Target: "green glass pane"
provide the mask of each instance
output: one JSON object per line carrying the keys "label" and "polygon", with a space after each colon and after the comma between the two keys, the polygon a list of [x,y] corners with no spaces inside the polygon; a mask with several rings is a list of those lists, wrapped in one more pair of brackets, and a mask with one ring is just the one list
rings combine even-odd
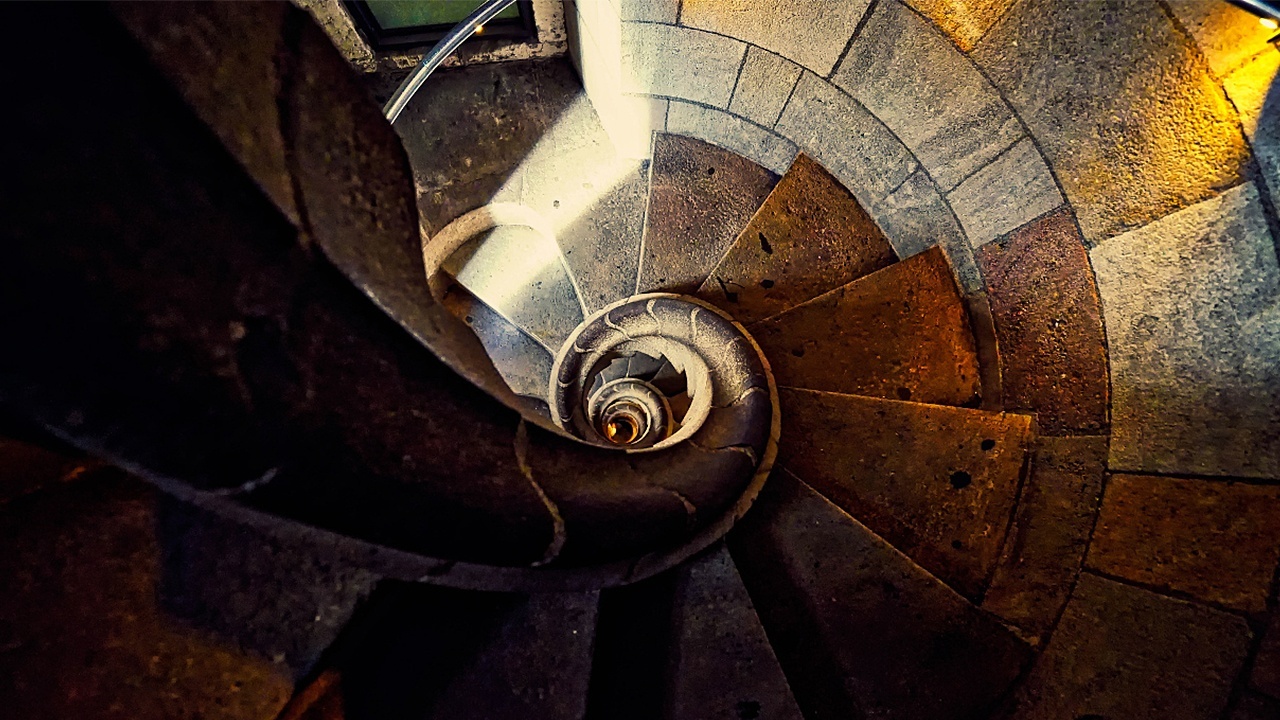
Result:
{"label": "green glass pane", "polygon": [[[480,3],[476,0],[367,0],[367,4],[381,28],[387,30],[429,25],[456,24],[472,13]],[[499,18],[519,18],[519,8],[513,4],[495,17]]]}

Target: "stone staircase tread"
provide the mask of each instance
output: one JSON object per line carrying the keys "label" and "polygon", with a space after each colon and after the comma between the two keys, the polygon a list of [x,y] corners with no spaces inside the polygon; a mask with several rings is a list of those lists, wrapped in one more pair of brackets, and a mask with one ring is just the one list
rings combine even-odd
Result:
{"label": "stone staircase tread", "polygon": [[477,336],[501,377],[517,395],[533,399],[544,406],[553,360],[552,353],[547,347],[456,283],[448,287],[442,301],[452,314],[466,323]]}
{"label": "stone staircase tread", "polygon": [[694,293],[751,219],[777,182],[777,175],[734,153],[692,138],[661,133],[656,136],[651,167],[650,192],[636,293],[659,291],[683,293]]}
{"label": "stone staircase tread", "polygon": [[975,406],[980,396],[980,373],[977,351],[966,304],[957,287],[942,249],[935,247],[820,296],[748,328],[768,357],[779,385],[952,406]]}
{"label": "stone staircase tread", "polygon": [[728,311],[742,324],[765,319],[898,261],[888,239],[851,193],[816,161],[801,153],[697,292],[698,296]]}
{"label": "stone staircase tread", "polygon": [[779,463],[925,568],[971,600],[979,600],[998,561],[1025,471],[1033,432],[1031,416],[786,388],[778,391],[787,428],[779,445]]}
{"label": "stone staircase tread", "polygon": [[731,552],[805,717],[825,720],[855,717],[927,720],[986,717],[1030,660],[1031,649],[990,615],[976,607],[786,470],[774,472],[753,509],[728,537]]}

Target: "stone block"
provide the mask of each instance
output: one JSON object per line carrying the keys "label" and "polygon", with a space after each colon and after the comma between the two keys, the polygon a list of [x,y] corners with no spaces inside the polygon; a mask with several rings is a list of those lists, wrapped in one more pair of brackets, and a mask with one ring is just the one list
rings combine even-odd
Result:
{"label": "stone block", "polygon": [[901,185],[919,165],[908,149],[880,121],[847,94],[816,75],[804,72],[774,129],[817,160],[835,176],[867,207],[873,206]]}
{"label": "stone block", "polygon": [[623,91],[684,99],[721,108],[728,108],[736,80],[746,52],[746,44],[732,38],[688,28],[660,24],[623,22],[622,41]]}
{"label": "stone block", "polygon": [[1053,0],[1030,0],[1019,4],[980,41],[972,56],[1028,126],[1058,176],[1076,212],[1087,242],[1094,243],[1208,198],[1240,180],[1249,156],[1234,112],[1197,49],[1159,4],[1123,2],[1057,2]]}
{"label": "stone block", "polygon": [[672,24],[677,23],[680,7],[680,0],[620,0],[620,14],[622,20]]}
{"label": "stone block", "polygon": [[1052,629],[1075,584],[1096,518],[1105,472],[1107,441],[1101,437],[1075,437],[1071,438],[1041,438],[1036,441],[1030,474],[1024,486],[1014,522],[982,606],[1037,640],[1046,637]]}
{"label": "stone block", "polygon": [[1258,54],[1271,49],[1268,41],[1276,32],[1262,26],[1257,15],[1223,0],[1169,0],[1168,7],[1181,24],[1192,36],[1204,55],[1212,71],[1220,78],[1224,78]]}
{"label": "stone block", "polygon": [[1254,660],[1254,664],[1249,685],[1280,701],[1280,614],[1273,613],[1269,625],[1266,629]]}
{"label": "stone block", "polygon": [[802,72],[801,68],[785,58],[754,46],[750,46],[729,107],[730,111],[765,127],[773,127],[780,117],[783,109]]}
{"label": "stone block", "polygon": [[826,77],[832,70],[870,4],[870,0],[851,0],[847,2],[829,3],[806,0],[779,0],[766,4],[743,0],[683,0],[680,20],[681,24],[735,37],[788,58],[815,73]]}
{"label": "stone block", "polygon": [[1036,411],[1039,432],[1050,435],[1099,432],[1107,428],[1109,387],[1107,358],[1100,302],[1088,256],[1070,211],[1063,208],[1025,225],[1001,240],[984,245],[977,253],[994,319],[1001,352],[1001,367],[1005,408]]}
{"label": "stone block", "polygon": [[936,24],[962,52],[969,52],[1001,17],[1015,4],[1016,0],[904,0],[907,4]]}
{"label": "stone block", "polygon": [[918,169],[889,195],[867,209],[886,235],[899,257],[907,258],[936,245],[943,248],[950,262],[957,281],[966,293],[979,292],[982,287],[982,280],[973,257],[973,251],[951,208],[926,171]]}
{"label": "stone block", "polygon": [[1087,561],[1089,566],[1109,575],[1183,594],[1241,611],[1260,612],[1266,610],[1273,576],[1280,559],[1280,487],[1190,479],[1115,474],[1108,485]]}
{"label": "stone block", "polygon": [[832,81],[850,94],[896,134],[908,146],[943,191],[949,191],[980,168],[987,165],[1022,135],[1021,125],[999,95],[973,64],[935,29],[908,8],[895,0],[877,3],[865,27],[832,77]]}
{"label": "stone block", "polygon": [[987,165],[966,179],[946,196],[962,224],[973,247],[977,248],[992,240],[1021,226],[1063,204],[1062,196],[1043,158],[1029,139],[1023,139]]}
{"label": "stone block", "polygon": [[779,175],[785,173],[798,152],[794,144],[774,133],[733,114],[698,105],[672,100],[667,118],[667,132],[698,138],[734,152]]}
{"label": "stone block", "polygon": [[1080,720],[1084,718],[1122,718],[1126,720],[1216,720],[1225,712],[1235,678],[1244,663],[1251,635],[1246,622],[1240,617],[1083,573],[1047,648],[1016,695],[1014,716],[1020,720]]}
{"label": "stone block", "polygon": [[1142,228],[1101,243],[1091,254],[1106,323],[1113,392],[1111,467],[1123,471],[1280,478],[1280,277],[1275,248],[1255,187],[1248,183]]}

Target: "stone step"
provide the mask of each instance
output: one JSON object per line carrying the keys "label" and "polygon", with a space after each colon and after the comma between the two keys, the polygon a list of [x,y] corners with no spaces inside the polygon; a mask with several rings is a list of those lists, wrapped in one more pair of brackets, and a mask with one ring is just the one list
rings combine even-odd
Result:
{"label": "stone step", "polygon": [[582,321],[585,313],[574,279],[555,239],[525,225],[502,225],[489,230],[463,244],[442,265],[443,270],[469,292],[551,351],[556,351]]}
{"label": "stone step", "polygon": [[431,586],[391,582],[381,586],[361,617],[335,646],[328,667],[296,695],[279,720],[337,720],[361,718],[413,718],[417,720],[490,720],[494,718],[527,718],[531,720],[580,720],[585,715],[598,603],[598,593],[552,593],[529,595],[467,592]]}
{"label": "stone step", "polygon": [[1017,499],[1033,432],[1029,416],[786,388],[778,390],[786,429],[780,442],[778,462],[938,578],[972,600],[979,600],[998,561]]}
{"label": "stone step", "polygon": [[955,283],[943,250],[936,247],[808,301],[777,316],[747,327],[770,360],[778,385],[952,406],[974,406],[980,398],[980,379],[977,351],[966,305]]}
{"label": "stone step", "polygon": [[987,717],[1030,659],[1031,650],[991,616],[978,609],[787,471],[776,471],[753,508],[728,537],[733,557],[804,714],[810,720],[843,720],[860,717],[899,720],[954,720]]}
{"label": "stone step", "polygon": [[692,138],[661,133],[656,136],[651,168],[650,191],[636,293],[655,292],[694,293],[742,231],[777,182],[777,176],[760,166],[731,152]]}
{"label": "stone step", "polygon": [[546,401],[551,368],[554,360],[552,351],[532,336],[522,330],[455,282],[446,287],[442,301],[452,314],[466,323],[477,336],[502,379],[521,398],[528,401],[529,407],[539,414],[550,417]]}
{"label": "stone step", "polygon": [[849,191],[817,162],[802,152],[701,287],[697,295],[725,310],[743,324],[763,320],[898,261],[888,239]]}

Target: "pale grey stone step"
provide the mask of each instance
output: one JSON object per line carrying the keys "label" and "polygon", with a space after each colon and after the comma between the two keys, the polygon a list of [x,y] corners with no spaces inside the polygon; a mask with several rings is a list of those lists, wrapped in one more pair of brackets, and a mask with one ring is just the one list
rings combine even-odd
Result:
{"label": "pale grey stone step", "polygon": [[701,720],[705,718],[731,718],[754,717],[775,720],[803,720],[788,683],[726,547],[720,546],[675,570],[674,595],[672,615],[672,658],[669,670],[668,707],[670,720]]}
{"label": "pale grey stone step", "polygon": [[862,17],[871,4],[870,0],[850,0],[846,2],[815,2],[811,0],[778,0],[768,3],[733,0],[728,2],[691,2],[684,5],[680,17],[682,24],[741,39],[788,58],[816,73],[826,76],[832,70]]}
{"label": "pale grey stone step", "polygon": [[551,351],[542,343],[519,328],[455,283],[448,288],[442,301],[451,313],[467,324],[480,340],[488,356],[505,383],[519,396],[529,399],[531,408],[540,414],[549,416],[546,403],[553,359]]}

